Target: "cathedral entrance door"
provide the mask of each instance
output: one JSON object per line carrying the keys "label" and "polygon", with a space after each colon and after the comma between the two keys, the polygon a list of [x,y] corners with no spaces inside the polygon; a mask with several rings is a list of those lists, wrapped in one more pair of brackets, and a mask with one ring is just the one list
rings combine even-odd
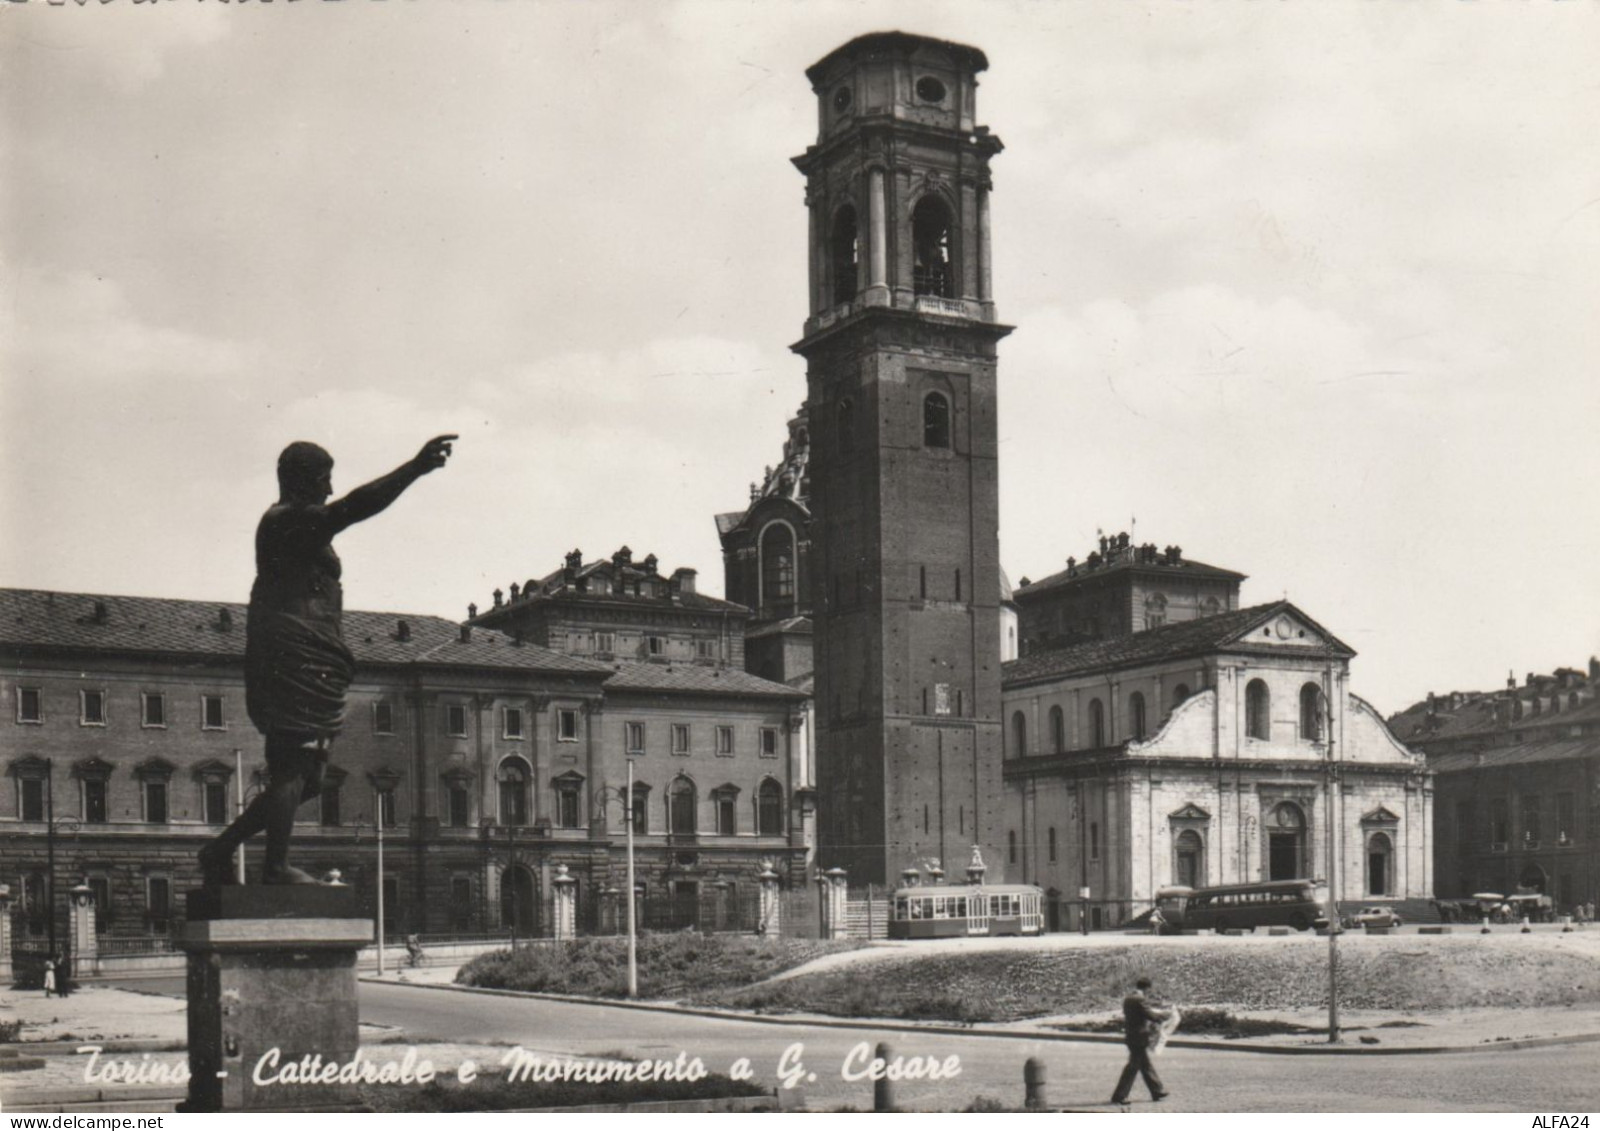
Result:
{"label": "cathedral entrance door", "polygon": [[1269,835],[1269,879],[1274,881],[1300,878],[1300,833],[1274,832]]}

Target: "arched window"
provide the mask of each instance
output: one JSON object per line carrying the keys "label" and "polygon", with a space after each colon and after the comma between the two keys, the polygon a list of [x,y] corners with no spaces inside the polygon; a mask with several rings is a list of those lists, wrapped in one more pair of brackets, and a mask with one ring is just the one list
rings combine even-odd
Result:
{"label": "arched window", "polygon": [[1027,748],[1026,719],[1022,711],[1015,711],[1012,718],[1012,726],[1015,757],[1025,757],[1028,752]]}
{"label": "arched window", "polygon": [[524,759],[513,757],[504,760],[500,765],[498,773],[499,791],[499,818],[502,825],[521,826],[528,824],[528,784],[531,779],[531,771]]}
{"label": "arched window", "polygon": [[1368,894],[1374,896],[1385,896],[1391,894],[1391,870],[1392,842],[1387,834],[1382,832],[1374,832],[1369,838],[1367,846],[1367,882]]}
{"label": "arched window", "polygon": [[1136,740],[1144,740],[1146,729],[1146,711],[1145,700],[1142,693],[1136,691],[1132,693],[1129,699],[1129,717],[1130,737]]}
{"label": "arched window", "polygon": [[650,788],[646,783],[636,782],[633,787],[633,791],[630,814],[634,833],[638,835],[648,834],[648,801]]}
{"label": "arched window", "polygon": [[674,780],[668,791],[667,802],[669,831],[676,835],[694,835],[697,831],[697,791],[692,781],[685,777],[680,776]]}
{"label": "arched window", "polygon": [[951,223],[949,211],[941,199],[930,194],[918,202],[912,213],[913,281],[915,294],[954,298],[954,276],[951,257]]}
{"label": "arched window", "polygon": [[951,444],[951,416],[949,403],[942,393],[932,392],[925,396],[923,404],[924,446],[930,448],[949,448]]}
{"label": "arched window", "polygon": [[1199,833],[1192,829],[1185,829],[1174,839],[1174,883],[1190,888],[1204,886],[1205,882],[1203,841]]}
{"label": "arched window", "polygon": [[1065,751],[1066,747],[1064,720],[1064,714],[1060,706],[1052,706],[1049,712],[1049,722],[1051,738],[1051,749],[1053,753],[1061,753]]}
{"label": "arched window", "polygon": [[1305,740],[1315,742],[1322,740],[1322,730],[1321,689],[1317,683],[1309,682],[1302,686],[1299,696],[1300,737]]}
{"label": "arched window", "polygon": [[767,777],[757,790],[757,822],[759,834],[769,836],[782,835],[784,831],[782,787],[774,780]]}
{"label": "arched window", "polygon": [[1199,607],[1199,612],[1202,617],[1207,617],[1217,615],[1222,611],[1221,603],[1217,597],[1213,596],[1208,596],[1201,601]]}
{"label": "arched window", "polygon": [[1105,746],[1107,738],[1104,707],[1100,700],[1096,698],[1089,702],[1089,720],[1090,740],[1089,744],[1091,748],[1099,748]]}
{"label": "arched window", "polygon": [[834,305],[851,302],[858,290],[859,240],[857,217],[853,206],[845,205],[834,216],[830,245],[831,296]]}
{"label": "arched window", "polygon": [[764,529],[760,542],[761,568],[761,611],[764,616],[781,618],[793,616],[796,587],[796,555],[792,530],[785,523],[773,522]]}
{"label": "arched window", "polygon": [[1261,679],[1253,679],[1246,687],[1246,732],[1248,737],[1265,740],[1270,738],[1270,695],[1266,685]]}

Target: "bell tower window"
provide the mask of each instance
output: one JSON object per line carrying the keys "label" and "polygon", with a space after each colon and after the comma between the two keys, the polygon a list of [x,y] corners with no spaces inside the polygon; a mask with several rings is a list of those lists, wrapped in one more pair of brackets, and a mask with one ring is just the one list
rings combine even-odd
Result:
{"label": "bell tower window", "polygon": [[929,195],[918,202],[912,213],[913,283],[915,294],[953,298],[954,283],[951,259],[951,222],[949,210],[938,197]]}
{"label": "bell tower window", "polygon": [[830,244],[831,288],[832,300],[835,305],[851,302],[858,290],[859,238],[857,215],[853,206],[845,205],[834,216]]}

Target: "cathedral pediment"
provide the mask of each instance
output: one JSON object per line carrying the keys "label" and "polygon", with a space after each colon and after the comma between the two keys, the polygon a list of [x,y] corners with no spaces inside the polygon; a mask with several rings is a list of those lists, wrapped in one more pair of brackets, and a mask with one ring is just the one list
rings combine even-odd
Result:
{"label": "cathedral pediment", "polygon": [[1363,815],[1360,823],[1364,825],[1377,824],[1398,824],[1400,820],[1399,816],[1388,809],[1381,805]]}
{"label": "cathedral pediment", "polygon": [[1207,811],[1192,803],[1188,803],[1168,816],[1170,821],[1210,821],[1210,815]]}

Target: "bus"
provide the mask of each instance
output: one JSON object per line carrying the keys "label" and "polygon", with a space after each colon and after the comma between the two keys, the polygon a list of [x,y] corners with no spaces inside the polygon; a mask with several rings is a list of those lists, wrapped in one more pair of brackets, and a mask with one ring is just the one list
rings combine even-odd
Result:
{"label": "bus", "polygon": [[902,939],[949,937],[1038,935],[1042,929],[1042,889],[1032,885],[964,885],[903,886],[893,893],[888,924],[888,937]]}
{"label": "bus", "polygon": [[1208,929],[1221,933],[1230,929],[1253,931],[1256,927],[1283,926],[1302,931],[1325,921],[1326,890],[1314,880],[1302,879],[1195,888],[1174,887],[1158,890],[1156,904],[1165,922],[1165,930],[1170,933]]}

